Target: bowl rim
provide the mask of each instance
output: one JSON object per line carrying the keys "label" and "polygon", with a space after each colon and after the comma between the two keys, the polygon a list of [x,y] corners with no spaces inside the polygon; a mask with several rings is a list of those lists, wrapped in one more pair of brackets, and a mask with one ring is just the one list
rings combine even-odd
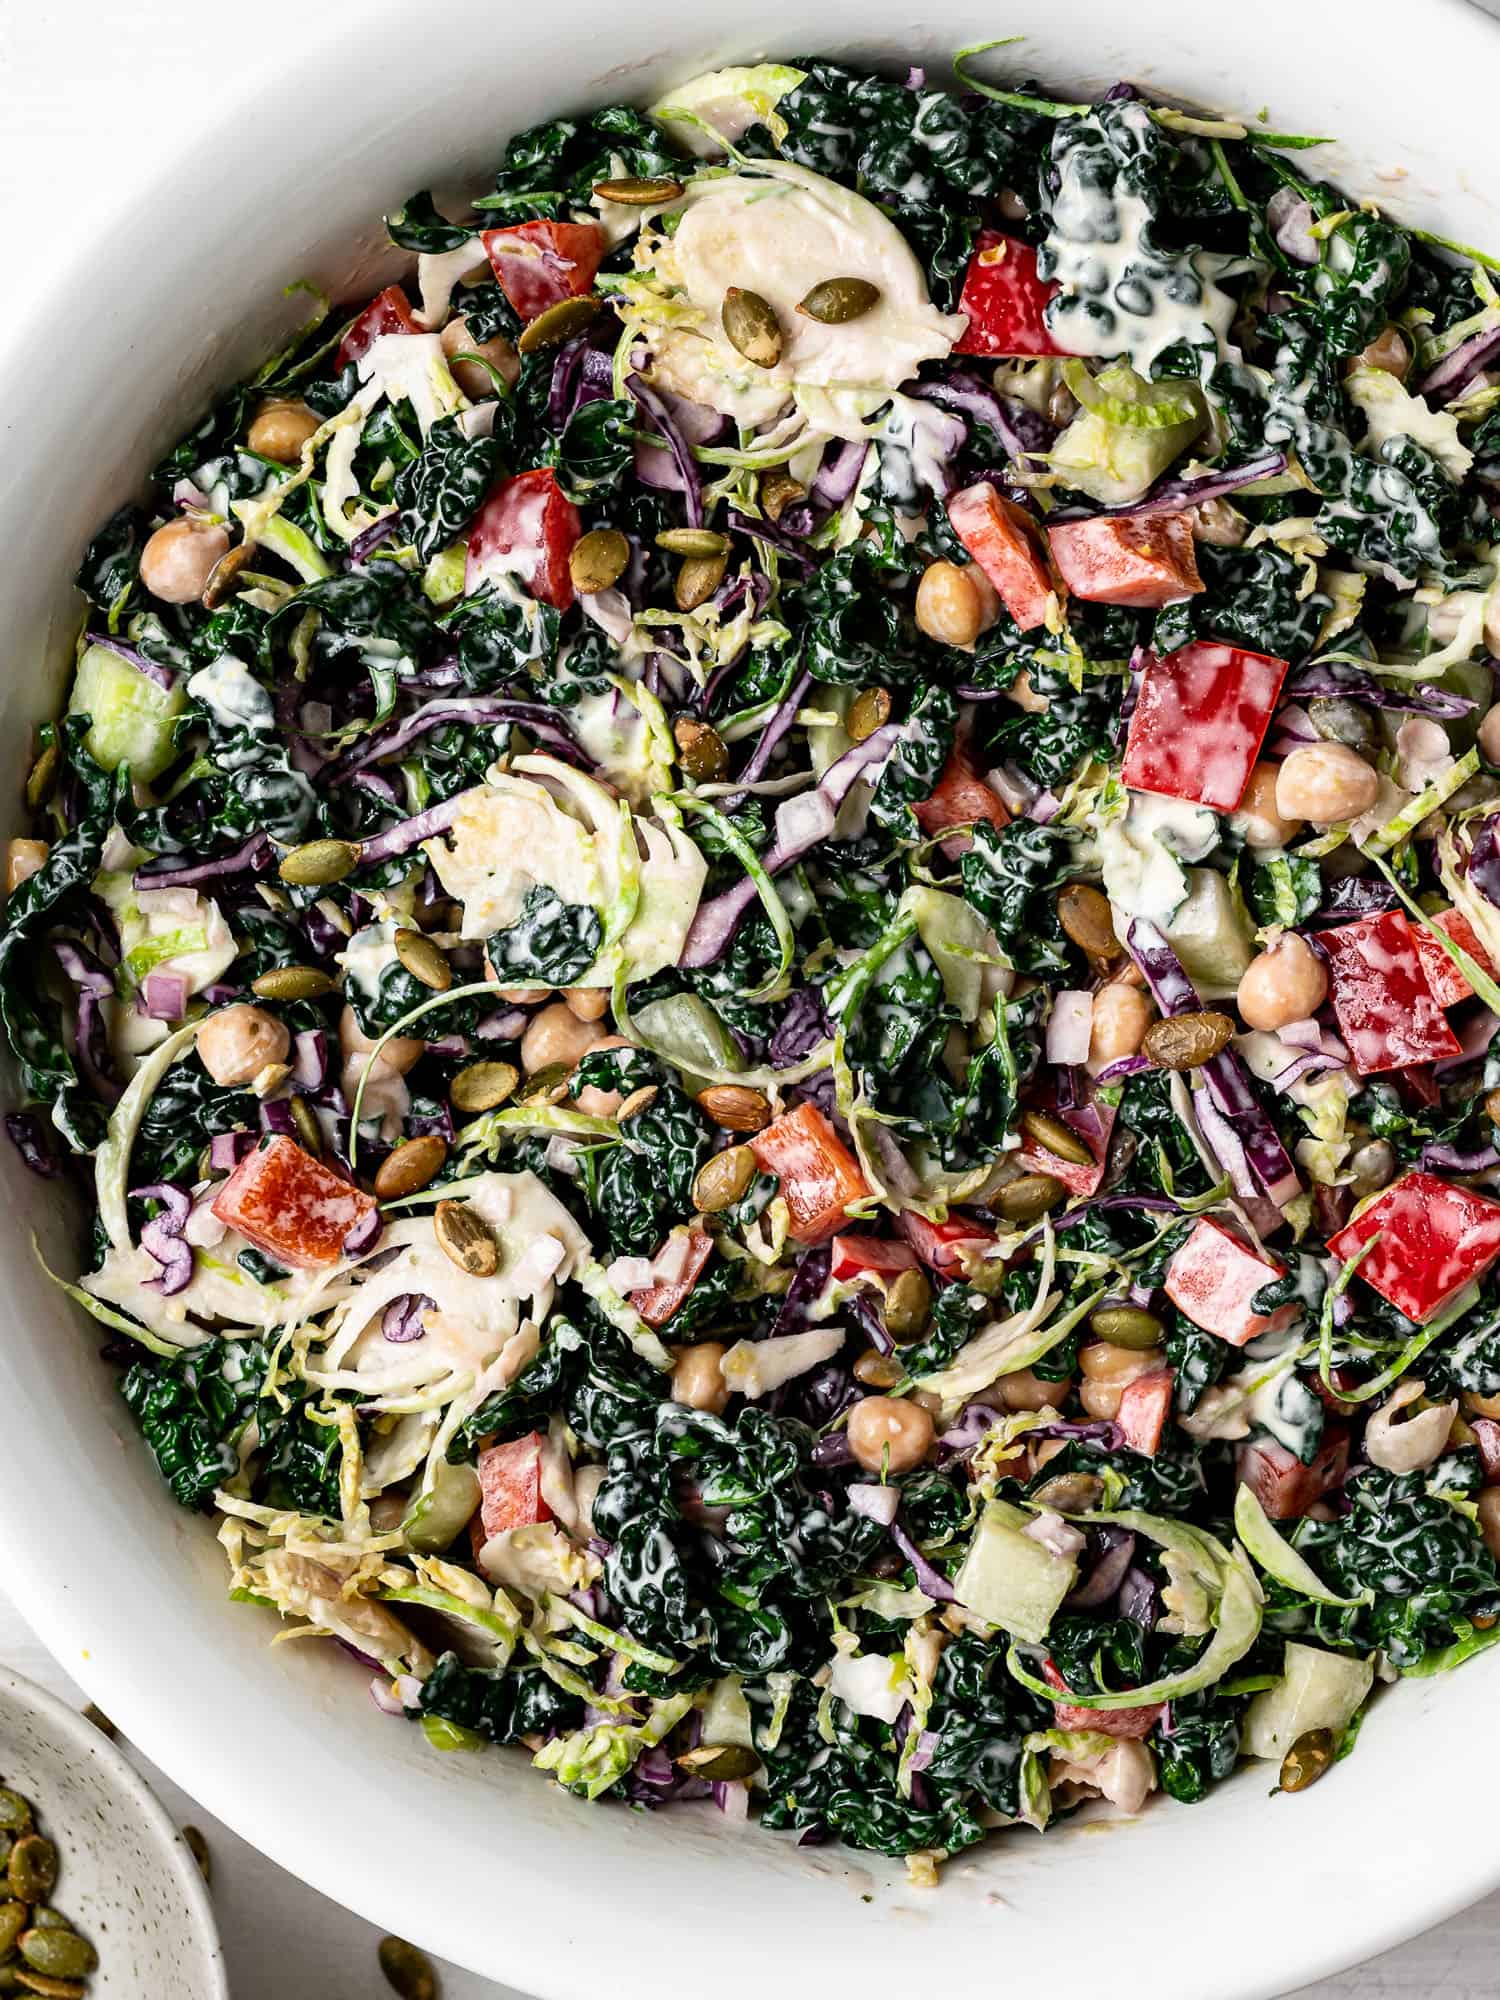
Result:
{"label": "bowl rim", "polygon": [[94,1766],[108,1789],[134,1814],[143,1836],[170,1871],[185,1910],[188,1929],[199,1950],[201,1965],[192,1969],[199,1984],[196,2000],[231,2000],[225,1954],[206,1881],[173,1818],[146,1779],[113,1740],[77,1709],[43,1685],[9,1667],[0,1666],[0,1707],[28,1712],[56,1743]]}
{"label": "bowl rim", "polygon": [[[175,1729],[171,1702],[154,1697],[141,1676],[117,1671],[89,1645],[93,1608],[59,1576],[55,1544],[17,1533],[8,1553],[6,1587],[44,1644],[86,1691],[119,1718],[130,1738],[154,1764],[242,1838],[319,1891],[385,1929],[375,1888],[355,1844],[319,1843],[316,1816],[301,1822],[260,1785],[246,1786],[234,1751],[191,1763],[189,1747]],[[1500,1885],[1500,1851],[1472,1842],[1464,1860],[1453,1857],[1441,1887],[1354,1913],[1353,1900],[1324,1927],[1322,1946],[1286,1946],[1272,1925],[1255,1941],[1260,1967],[1217,1966],[1214,1978],[1233,2000],[1270,2000],[1364,1962],[1444,1922]],[[226,88],[161,151],[155,167],[99,202],[97,230],[157,206],[170,209],[180,175],[199,164],[197,152],[209,132],[236,134],[254,108],[267,106],[278,83],[268,74]],[[525,1925],[508,1943],[516,1962],[509,1976],[464,1954],[464,1943],[439,1929],[440,1913],[414,1906],[401,1914],[403,1933],[435,1954],[470,1964],[491,1978],[515,1976],[526,1990],[553,2000],[582,2000],[596,1991],[598,1976],[585,1950],[563,1965],[541,1922]],[[121,1753],[55,1695],[0,1667],[0,1694],[15,1684],[48,1713],[89,1733],[93,1754],[112,1758],[152,1819],[165,1829],[214,1940],[216,1990],[204,2000],[229,2000],[222,1951],[205,1888],[165,1809]],[[302,59],[315,62],[354,38],[410,18],[409,0],[371,0],[335,20],[311,18],[298,34]],[[1471,0],[1428,0],[1428,33],[1469,50],[1492,63],[1500,49],[1500,19]],[[27,343],[46,338],[51,309],[43,302],[29,304],[0,335],[0,379],[9,374]],[[91,269],[88,245],[59,267],[62,283],[83,283]],[[231,164],[252,156],[251,141],[231,137],[219,165],[227,186]],[[12,1503],[21,1496],[0,1453],[0,1491]],[[580,51],[576,64],[581,83],[597,76],[591,55]],[[631,1995],[649,1990],[646,1976],[625,1978],[622,1990]],[[739,48],[749,40],[737,17],[728,32]],[[620,97],[635,95],[628,69],[620,75]],[[728,15],[722,0],[706,0],[701,12]],[[169,1501],[163,1494],[164,1534],[170,1535]],[[1393,12],[1389,0],[1371,0],[1379,10]],[[319,141],[306,140],[310,160]],[[842,39],[858,39],[851,25]]]}

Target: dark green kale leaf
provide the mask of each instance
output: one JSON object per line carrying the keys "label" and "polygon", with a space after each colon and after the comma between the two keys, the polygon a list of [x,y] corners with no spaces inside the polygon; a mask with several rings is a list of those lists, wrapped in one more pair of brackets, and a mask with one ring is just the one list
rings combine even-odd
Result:
{"label": "dark green kale leaf", "polygon": [[578,405],[560,433],[549,441],[540,454],[540,462],[554,467],[566,497],[577,503],[597,504],[602,497],[598,489],[615,486],[632,463],[636,409],[631,402],[601,398]]}
{"label": "dark green kale leaf", "polygon": [[419,456],[396,473],[392,496],[401,510],[400,535],[413,545],[425,562],[463,534],[480,508],[497,467],[498,449],[492,436],[467,437],[462,426],[462,412],[434,423]]}
{"label": "dark green kale leaf", "polygon": [[1000,830],[984,822],[974,826],[972,845],[961,862],[964,895],[990,926],[1002,950],[1019,970],[1031,973],[1066,971],[1068,962],[1052,893],[1074,871],[1074,848],[1070,836],[1029,820],[1017,820]]}
{"label": "dark green kale leaf", "polygon": [[85,550],[76,578],[78,587],[94,605],[107,612],[137,579],[141,551],[150,532],[150,519],[145,509],[133,502],[118,509],[94,536]]}
{"label": "dark green kale leaf", "polygon": [[922,829],[911,807],[931,796],[952,750],[957,723],[957,706],[953,695],[942,687],[931,687],[918,699],[880,773],[870,803],[870,817],[899,840],[914,843],[922,839]]}
{"label": "dark green kale leaf", "polygon": [[1062,789],[1086,759],[1111,757],[1124,682],[1114,673],[1086,675],[1075,689],[1066,671],[1033,657],[1026,667],[1033,691],[1048,700],[1046,712],[1010,714],[989,735],[989,753],[994,760],[1013,760],[1041,786]]}
{"label": "dark green kale leaf", "polygon": [[265,1344],[258,1340],[228,1340],[215,1337],[170,1358],[144,1355],[127,1369],[119,1386],[164,1479],[180,1505],[206,1511],[216,1490],[239,1472],[238,1444],[256,1410],[268,1360]]}
{"label": "dark green kale leaf", "polygon": [[396,246],[415,253],[440,254],[456,250],[471,240],[474,233],[473,224],[451,222],[437,210],[430,191],[424,189],[413,194],[397,209],[385,218],[388,234]]}
{"label": "dark green kale leaf", "polygon": [[[1319,240],[1319,261],[1303,280],[1310,290],[1319,326],[1333,356],[1355,355],[1386,325],[1407,281],[1411,257],[1411,239],[1403,229],[1383,217],[1361,210],[1347,214]],[[1333,190],[1325,190],[1342,209],[1344,199]]]}
{"label": "dark green kale leaf", "polygon": [[565,1733],[579,1726],[583,1718],[582,1700],[558,1687],[540,1667],[523,1665],[504,1670],[467,1666],[455,1652],[444,1653],[422,1686],[418,1704],[422,1715],[431,1715],[471,1731],[494,1744],[510,1744],[528,1735]]}
{"label": "dark green kale leaf", "polygon": [[254,1488],[257,1499],[268,1505],[335,1520],[341,1518],[339,1484],[342,1459],[340,1434],[335,1424],[313,1422],[305,1402],[295,1402],[285,1411],[262,1411],[259,1447],[263,1457]]}
{"label": "dark green kale leaf", "polygon": [[1180,1802],[1195,1803],[1205,1797],[1212,1784],[1231,1775],[1239,1753],[1241,1703],[1217,1697],[1210,1691],[1177,1697],[1172,1704],[1172,1734],[1166,1736],[1158,1726],[1151,1739],[1163,1791]]}
{"label": "dark green kale leaf", "polygon": [[469,691],[487,693],[514,681],[526,681],[533,669],[543,669],[556,655],[560,615],[554,607],[539,603],[529,607],[486,584],[443,616],[443,624],[456,647],[460,672]]}
{"label": "dark green kale leaf", "polygon": [[674,1224],[692,1209],[692,1186],[698,1168],[709,1149],[712,1133],[706,1118],[676,1083],[662,1080],[653,1099],[630,1118],[626,1136],[616,1143],[590,1147],[579,1155],[584,1195],[604,1231],[611,1255],[653,1254]]}
{"label": "dark green kale leaf", "polygon": [[527,892],[516,921],[488,939],[486,953],[501,977],[500,984],[518,985],[535,981],[558,987],[576,984],[597,959],[604,931],[598,912],[590,905],[566,905],[548,885],[535,884]]}
{"label": "dark green kale leaf", "polygon": [[486,212],[483,227],[538,218],[563,218],[577,208],[588,206],[593,186],[613,177],[656,178],[680,174],[683,162],[664,147],[661,130],[637,109],[612,104],[583,119],[558,119],[536,125],[514,136],[507,144],[495,177],[496,195],[482,197],[473,205]]}
{"label": "dark green kale leaf", "polygon": [[137,1184],[198,1180],[200,1158],[214,1136],[238,1129],[259,1130],[259,1101],[246,1090],[218,1085],[198,1060],[182,1060],[172,1065],[148,1100],[132,1151],[132,1183]]}
{"label": "dark green kale leaf", "polygon": [[943,664],[943,652],[920,632],[903,588],[922,564],[900,540],[889,521],[881,535],[867,535],[822,563],[809,580],[786,592],[786,621],[802,635],[802,663],[816,680],[840,685],[936,683],[953,678]]}
{"label": "dark green kale leaf", "polygon": [[1320,590],[1305,591],[1305,568],[1292,555],[1270,543],[1251,549],[1219,548],[1203,542],[1196,551],[1205,592],[1159,613],[1153,629],[1153,646],[1158,653],[1170,652],[1195,637],[1209,637],[1297,664],[1313,649],[1332,600]]}

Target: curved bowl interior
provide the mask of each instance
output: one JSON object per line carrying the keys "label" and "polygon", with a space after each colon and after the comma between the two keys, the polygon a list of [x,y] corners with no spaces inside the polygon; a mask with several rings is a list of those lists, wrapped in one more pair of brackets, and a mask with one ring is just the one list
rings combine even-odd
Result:
{"label": "curved bowl interior", "polygon": [[199,1869],[170,1818],[129,1762],[95,1727],[57,1698],[21,1677],[0,1671],[0,1777],[33,1804],[41,1831],[58,1845],[61,1867],[54,1901],[99,1952],[99,1969],[89,1982],[92,1994],[129,2000],[149,1991],[163,2000],[227,2000],[228,1987],[212,1911]]}
{"label": "curved bowl interior", "polygon": [[[950,1868],[938,1893],[912,1891],[890,1863],[727,1827],[710,1811],[643,1817],[575,1803],[510,1755],[443,1756],[375,1711],[360,1670],[329,1648],[269,1647],[271,1621],[225,1600],[222,1558],[205,1526],[170,1505],[95,1358],[97,1335],[46,1282],[29,1253],[33,1229],[54,1268],[76,1268],[77,1222],[4,1148],[0,1247],[10,1279],[0,1309],[0,1502],[7,1525],[7,1584],[58,1656],[165,1770],[281,1864],[383,1925],[548,2000],[593,1994],[604,1970],[620,1996],[697,1994],[708,1966],[721,2000],[758,2000],[768,1988],[840,1996],[914,1983],[942,1963],[1042,1966],[1056,2000],[1108,1989],[1163,2000],[1244,2000],[1298,1986],[1432,1924],[1500,1881],[1482,1787],[1446,1787],[1441,1813],[1411,1812],[1410,1774],[1486,1739],[1500,1656],[1394,1691],[1335,1780],[1302,1797],[1269,1800],[1266,1769],[1242,1774],[1193,1811],[1163,1806],[1130,1828],[1011,1834]],[[565,18],[522,7],[470,20],[461,38],[431,33],[420,9],[371,1],[335,41],[302,50],[304,73],[325,75],[315,103],[261,101],[217,117],[212,203],[179,198],[202,156],[88,233],[87,313],[73,324],[65,367],[41,369],[43,322],[8,336],[0,409],[7,477],[0,502],[9,669],[0,684],[0,782],[15,798],[31,727],[57,706],[80,613],[68,579],[86,538],[216,390],[259,361],[298,315],[280,288],[300,276],[349,297],[391,261],[376,219],[416,186],[476,190],[509,131],[581,104],[647,96],[711,64],[820,49],[903,71],[996,31],[981,0],[950,0],[935,27],[896,0],[763,0],[749,19],[719,2],[577,0]],[[1453,0],[1428,0],[1419,23],[1397,0],[1366,0],[1360,15],[1283,0],[1232,10],[1173,1],[1011,0],[1000,25],[1029,39],[989,63],[1084,89],[1125,74],[1185,100],[1269,116],[1278,128],[1344,135],[1316,156],[1318,169],[1427,226],[1468,241],[1500,243],[1494,171],[1467,163],[1491,128],[1500,28]]]}

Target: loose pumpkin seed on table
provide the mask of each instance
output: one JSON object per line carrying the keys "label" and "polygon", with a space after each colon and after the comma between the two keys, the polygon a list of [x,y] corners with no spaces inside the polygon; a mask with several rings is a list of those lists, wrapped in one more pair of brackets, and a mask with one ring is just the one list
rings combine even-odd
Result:
{"label": "loose pumpkin seed on table", "polygon": [[[95,1195],[57,1270],[103,1325],[122,1403],[191,1533],[221,1531],[248,1634],[318,1630],[302,1558],[324,1542],[348,1627],[432,1752],[501,1741],[578,1800],[653,1805],[628,1838],[706,1793],[785,1834],[986,1868],[1091,1792],[1131,1815],[1202,1795],[1246,1758],[1291,1792],[1322,1780],[1383,1674],[1426,1676],[1500,1633],[1500,1486],[1483,1484],[1500,1397],[1496,992],[1500,842],[1494,307],[1483,265],[1413,233],[1258,122],[1191,132],[1136,87],[1081,107],[992,54],[917,89],[817,58],[686,79],[681,102],[588,108],[506,143],[475,216],[392,209],[408,276],[299,337],[268,372],[182,420],[158,472],[135,460],[78,572],[87,605],[64,712],[44,721],[7,861],[0,1023],[16,1058],[7,1130],[38,1175]],[[0,1795],[0,1993],[75,1989],[67,1884],[45,1886],[53,1829]],[[383,1977],[430,1994],[430,1962],[389,1939]]]}

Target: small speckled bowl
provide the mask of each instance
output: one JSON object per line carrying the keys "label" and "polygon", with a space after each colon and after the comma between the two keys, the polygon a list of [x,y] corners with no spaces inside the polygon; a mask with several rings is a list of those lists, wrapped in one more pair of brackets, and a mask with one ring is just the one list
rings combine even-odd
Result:
{"label": "small speckled bowl", "polygon": [[98,1729],[61,1701],[24,1677],[0,1669],[0,1781],[31,1801],[43,1832],[58,1846],[61,1872],[52,1900],[99,1952],[99,1968],[89,1981],[90,2000],[228,2000],[228,1984],[213,1913],[200,1871],[172,1820],[125,1757]]}

